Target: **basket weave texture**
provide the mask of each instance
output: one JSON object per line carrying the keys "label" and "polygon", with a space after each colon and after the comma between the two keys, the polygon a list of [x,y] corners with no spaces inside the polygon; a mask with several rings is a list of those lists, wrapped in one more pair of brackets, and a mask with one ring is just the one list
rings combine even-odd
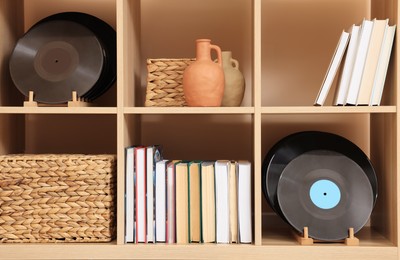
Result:
{"label": "basket weave texture", "polygon": [[178,107],[187,106],[187,105],[183,91],[182,79],[183,81],[183,73],[187,66],[188,66],[196,60],[194,59],[147,59],[147,85],[145,106],[150,107],[154,106],[157,107],[170,107],[168,106]]}
{"label": "basket weave texture", "polygon": [[112,155],[56,155],[46,154],[44,155],[8,155],[0,156],[0,242],[109,242],[115,237],[115,203],[114,199],[116,175],[116,157]]}

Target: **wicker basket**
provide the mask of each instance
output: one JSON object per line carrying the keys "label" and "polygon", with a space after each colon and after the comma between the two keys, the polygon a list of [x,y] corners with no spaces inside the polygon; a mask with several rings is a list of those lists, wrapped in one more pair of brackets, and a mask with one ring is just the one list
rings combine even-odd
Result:
{"label": "wicker basket", "polygon": [[116,159],[114,155],[47,155],[10,155],[0,156],[0,242],[109,242],[115,237],[115,203],[114,199],[116,174]]}
{"label": "wicker basket", "polygon": [[179,107],[187,105],[185,99],[183,92],[182,80],[183,78],[183,73],[187,66],[191,64],[196,59],[147,59],[147,68],[148,72],[147,81],[146,97],[145,106],[167,107],[170,106]]}

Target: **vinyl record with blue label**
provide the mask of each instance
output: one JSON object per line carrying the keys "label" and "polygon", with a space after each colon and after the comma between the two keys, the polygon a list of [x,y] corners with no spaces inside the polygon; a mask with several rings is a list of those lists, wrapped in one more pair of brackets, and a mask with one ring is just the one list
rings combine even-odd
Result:
{"label": "vinyl record with blue label", "polygon": [[332,151],[322,150],[313,150],[301,154],[289,162],[281,174],[277,189],[277,196],[280,210],[288,223],[299,232],[303,233],[304,227],[308,227],[308,232],[310,237],[316,239],[326,241],[336,241],[348,237],[349,228],[354,228],[354,232],[358,232],[367,222],[370,217],[373,208],[375,196],[370,181],[360,166],[352,160],[343,154]]}
{"label": "vinyl record with blue label", "polygon": [[373,203],[375,204],[378,192],[377,178],[373,166],[369,159],[359,147],[344,137],[331,133],[315,131],[305,131],[292,134],[278,141],[270,150],[265,157],[262,166],[262,187],[265,198],[274,211],[284,219],[285,218],[278,204],[278,199],[277,195],[278,183],[283,171],[288,164],[297,157],[307,152],[315,150],[326,150],[336,152],[345,156],[356,163],[363,171],[370,183],[373,193]]}

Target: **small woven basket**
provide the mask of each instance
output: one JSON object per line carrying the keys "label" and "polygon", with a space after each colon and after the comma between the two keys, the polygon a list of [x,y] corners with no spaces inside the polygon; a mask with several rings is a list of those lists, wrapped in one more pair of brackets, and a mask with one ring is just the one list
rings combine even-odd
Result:
{"label": "small woven basket", "polygon": [[0,242],[109,242],[115,237],[115,203],[114,199],[116,175],[116,159],[114,155],[47,155],[10,155],[0,156]]}
{"label": "small woven basket", "polygon": [[147,77],[147,85],[145,106],[152,107],[152,106],[161,107],[166,107],[170,106],[177,107],[187,106],[187,105],[183,91],[182,79],[183,81],[183,73],[187,66],[194,62],[196,59],[147,59],[147,68],[148,72]]}

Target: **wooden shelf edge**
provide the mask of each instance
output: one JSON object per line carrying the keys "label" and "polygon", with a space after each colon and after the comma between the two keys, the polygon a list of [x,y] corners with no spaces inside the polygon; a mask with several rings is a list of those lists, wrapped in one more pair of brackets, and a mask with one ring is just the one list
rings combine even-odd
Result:
{"label": "wooden shelf edge", "polygon": [[124,245],[108,244],[101,243],[97,244],[8,244],[0,245],[2,259],[26,259],[26,255],[32,256],[32,259],[64,259],[67,254],[69,259],[159,259],[163,258],[174,259],[198,259],[199,257],[203,259],[211,259],[217,256],[220,259],[235,259],[240,255],[245,256],[250,259],[294,259],[309,258],[310,254],[316,259],[362,259],[366,260],[373,259],[397,259],[397,247],[356,247],[334,246],[314,246],[310,247],[298,246],[263,246],[245,245],[241,244],[237,245],[228,245],[218,244],[206,245],[202,244],[194,245],[140,244]]}
{"label": "wooden shelf edge", "polygon": [[124,114],[254,114],[255,110],[254,107],[124,107]]}
{"label": "wooden shelf edge", "polygon": [[[273,226],[263,229],[263,237],[262,246],[295,246],[300,245],[296,238],[293,234],[294,230],[287,226],[278,228]],[[368,226],[363,228],[358,232],[354,235],[359,239],[359,243],[358,247],[362,248],[369,247],[387,248],[396,247],[391,241],[373,228]],[[324,242],[314,243],[313,247],[316,246],[324,247],[339,246],[345,246],[342,240],[337,242]],[[278,223],[276,219],[275,219],[270,222]],[[276,224],[277,226],[282,224]]]}
{"label": "wooden shelf edge", "polygon": [[286,106],[278,107],[276,106],[270,107],[261,107],[261,114],[314,114],[347,113],[396,113],[397,111],[396,106],[336,106]]}
{"label": "wooden shelf edge", "polygon": [[8,106],[10,107],[0,107],[0,114],[117,114],[117,107],[14,107]]}

